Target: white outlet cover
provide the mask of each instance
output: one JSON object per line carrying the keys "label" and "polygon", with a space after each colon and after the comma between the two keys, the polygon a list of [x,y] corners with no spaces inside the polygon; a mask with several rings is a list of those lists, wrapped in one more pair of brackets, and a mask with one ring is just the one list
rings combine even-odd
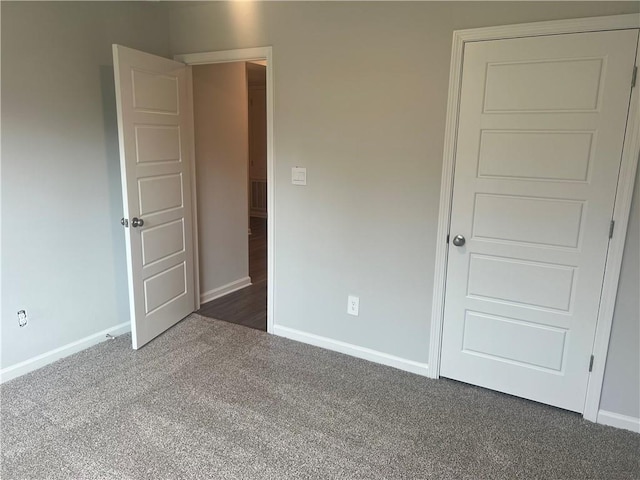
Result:
{"label": "white outlet cover", "polygon": [[349,295],[348,298],[347,313],[354,316],[358,316],[359,314],[359,297],[351,295]]}
{"label": "white outlet cover", "polygon": [[307,175],[306,168],[300,167],[293,167],[292,170],[292,184],[297,185],[307,185],[307,181],[306,177]]}

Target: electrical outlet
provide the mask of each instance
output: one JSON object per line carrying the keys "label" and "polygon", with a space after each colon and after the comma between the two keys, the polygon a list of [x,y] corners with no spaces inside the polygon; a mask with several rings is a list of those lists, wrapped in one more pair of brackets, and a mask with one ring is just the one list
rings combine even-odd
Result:
{"label": "electrical outlet", "polygon": [[26,311],[24,310],[20,310],[17,312],[18,322],[19,326],[22,327],[26,326],[28,321]]}
{"label": "electrical outlet", "polygon": [[354,316],[358,316],[359,314],[359,297],[351,295],[348,295],[348,300],[347,313]]}

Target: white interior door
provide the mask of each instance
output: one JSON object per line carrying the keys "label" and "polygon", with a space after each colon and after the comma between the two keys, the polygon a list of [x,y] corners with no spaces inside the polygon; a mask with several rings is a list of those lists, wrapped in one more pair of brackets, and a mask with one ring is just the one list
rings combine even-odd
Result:
{"label": "white interior door", "polygon": [[191,109],[188,98],[188,68],[184,64],[120,46],[114,45],[113,49],[124,208],[127,224],[125,229],[133,348],[139,348],[195,310],[190,161],[188,145]]}
{"label": "white interior door", "polygon": [[638,41],[638,30],[613,31],[476,42],[465,45],[452,204],[450,238],[461,235],[467,241],[461,246],[449,245],[440,375],[575,411],[583,411],[622,149],[631,90],[631,81]]}

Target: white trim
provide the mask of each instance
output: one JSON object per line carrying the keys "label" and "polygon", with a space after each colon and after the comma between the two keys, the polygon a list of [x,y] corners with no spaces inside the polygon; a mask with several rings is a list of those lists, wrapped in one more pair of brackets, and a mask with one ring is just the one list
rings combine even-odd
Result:
{"label": "white trim", "polygon": [[216,51],[182,54],[174,55],[174,60],[190,65],[195,65],[221,63],[226,63],[230,62],[258,60],[267,59],[267,68],[269,65],[269,57],[271,54],[271,47],[255,47],[250,48],[220,51]]}
{"label": "white trim", "polygon": [[[607,358],[615,305],[630,213],[638,160],[640,153],[640,86],[636,84],[631,96],[624,142],[613,216],[615,223],[614,234],[609,243],[599,311],[593,349],[594,362],[587,389],[583,414],[585,419],[592,421],[596,421],[598,414]],[[640,39],[637,49],[636,65],[640,64]]]}
{"label": "white trim", "polygon": [[114,326],[58,348],[52,350],[0,370],[0,384],[45,366],[63,358],[86,349],[97,344],[107,340],[107,334],[115,337],[131,331],[131,322],[127,321],[118,325]]}
{"label": "white trim", "polygon": [[187,107],[190,111],[187,116],[188,128],[187,148],[189,148],[190,169],[191,191],[193,246],[193,265],[194,287],[193,291],[194,301],[194,309],[199,310],[201,305],[200,286],[200,276],[198,220],[197,183],[197,177],[195,155],[195,137],[193,87],[193,74],[191,66],[188,64],[186,73],[187,79],[187,89],[188,103]]}
{"label": "white trim", "polygon": [[431,378],[439,378],[442,334],[442,324],[444,312],[444,300],[446,281],[446,272],[448,253],[448,247],[446,240],[449,230],[453,182],[454,165],[458,118],[458,106],[460,93],[464,42],[458,32],[454,31],[453,38],[452,55],[450,68],[447,113],[445,129],[445,137],[441,183],[436,246],[436,256],[432,305],[429,357],[430,373]]}
{"label": "white trim", "polygon": [[623,429],[629,430],[640,434],[640,418],[628,416],[604,410],[599,410],[597,416],[597,423]]}
{"label": "white trim", "polygon": [[[268,214],[267,225],[267,333],[274,333],[275,317],[275,195],[276,186],[275,181],[274,132],[274,102],[273,59],[272,46],[222,51],[174,55],[174,59],[189,65],[209,64],[266,59],[267,63],[266,71],[267,129],[267,210]],[[198,239],[194,237],[194,243]]]}
{"label": "white trim", "polygon": [[217,288],[201,293],[199,299],[200,303],[206,303],[215,299],[219,298],[236,291],[247,287],[248,286],[252,285],[251,278],[248,276],[246,276]]}
{"label": "white trim", "polygon": [[428,364],[406,359],[371,349],[324,337],[275,324],[273,334],[304,343],[327,349],[395,368],[423,376],[428,376],[429,369]]}
{"label": "white trim", "polygon": [[267,135],[267,249],[267,333],[273,333],[274,329],[276,316],[275,293],[276,286],[275,279],[276,262],[275,255],[275,195],[276,187],[274,141],[274,67],[272,50],[269,46],[266,50],[267,65],[266,70]]}
{"label": "white trim", "polygon": [[589,32],[611,30],[634,29],[640,27],[640,14],[628,14],[624,15],[580,18],[573,19],[498,26],[460,30],[454,31],[454,37],[459,37],[462,42],[495,40],[512,38]]}
{"label": "white trim", "polygon": [[[558,34],[640,28],[640,14],[585,18],[454,31],[453,39],[441,187],[431,323],[429,361],[431,378],[439,378],[447,258],[446,237],[449,231],[454,172],[454,165],[464,44],[468,42]],[[593,421],[597,418],[605,364],[602,359],[606,359],[618,281],[627,228],[638,156],[640,152],[640,116],[638,86],[634,90],[625,139],[614,212],[616,231],[609,247],[594,347],[596,360],[587,389],[583,418]]]}
{"label": "white trim", "polygon": [[[124,47],[116,44],[112,44],[112,51],[114,66],[115,80],[115,94],[117,117],[117,122],[119,145],[119,151],[121,178],[121,188],[123,199],[123,217],[128,217],[130,212],[129,205],[135,202],[130,201],[126,177],[126,154],[124,144],[124,124],[122,120],[123,112],[123,106],[121,88],[119,79],[120,63],[120,53]],[[122,229],[125,246],[127,277],[127,284],[129,307],[129,320],[132,326],[136,318],[134,283],[133,274],[133,262],[129,228]],[[132,329],[132,344],[137,345],[137,336],[136,329]]]}

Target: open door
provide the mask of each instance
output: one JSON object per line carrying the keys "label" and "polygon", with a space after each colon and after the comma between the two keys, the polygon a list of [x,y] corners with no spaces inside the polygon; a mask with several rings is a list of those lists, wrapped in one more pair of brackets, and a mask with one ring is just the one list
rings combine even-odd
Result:
{"label": "open door", "polygon": [[114,44],[113,50],[124,212],[122,223],[125,229],[132,338],[133,349],[139,348],[195,310],[194,279],[194,260],[192,230],[191,162],[189,145],[192,109],[188,93],[189,67],[174,61]]}

